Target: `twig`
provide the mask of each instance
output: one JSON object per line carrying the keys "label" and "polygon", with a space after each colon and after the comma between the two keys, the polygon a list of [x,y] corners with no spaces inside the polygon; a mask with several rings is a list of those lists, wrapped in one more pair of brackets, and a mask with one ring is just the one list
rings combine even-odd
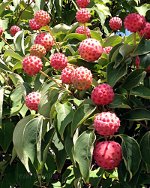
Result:
{"label": "twig", "polygon": [[1,39],[8,45],[10,49],[14,51],[14,50],[5,39],[1,36]]}

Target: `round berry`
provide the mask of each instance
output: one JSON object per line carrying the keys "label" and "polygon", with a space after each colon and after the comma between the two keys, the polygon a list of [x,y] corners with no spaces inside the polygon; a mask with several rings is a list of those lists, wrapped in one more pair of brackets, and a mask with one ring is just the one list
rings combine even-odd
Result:
{"label": "round berry", "polygon": [[30,19],[29,22],[29,26],[31,29],[32,30],[39,30],[42,26],[37,23],[34,18],[32,19]]}
{"label": "round berry", "polygon": [[145,27],[141,30],[139,32],[140,36],[144,36],[146,39],[150,39],[150,23],[148,22],[146,22]]}
{"label": "round berry", "polygon": [[112,47],[110,46],[103,48],[103,53],[109,54],[112,49]]}
{"label": "round berry", "polygon": [[74,70],[71,77],[71,80],[74,87],[79,90],[85,90],[89,89],[92,83],[92,74],[90,70],[82,66],[80,67],[79,67],[75,69]]}
{"label": "round berry", "polygon": [[120,144],[114,141],[105,141],[101,142],[97,142],[94,149],[93,155],[96,162],[101,168],[108,170],[112,170],[116,167],[118,167],[122,159],[122,149]]}
{"label": "round berry", "polygon": [[61,70],[65,68],[67,66],[68,60],[66,56],[62,53],[56,53],[52,55],[51,58],[50,63],[53,68],[57,70]]}
{"label": "round berry", "polygon": [[130,13],[132,14],[128,14],[125,18],[124,23],[125,28],[129,30],[131,32],[137,32],[144,28],[145,24],[145,20],[144,16],[139,15],[141,14],[135,13]]}
{"label": "round berry", "polygon": [[114,93],[113,89],[110,85],[103,83],[105,84],[101,84],[94,88],[92,92],[91,97],[92,101],[97,105],[106,105],[111,103],[114,99]]}
{"label": "round berry", "polygon": [[76,30],[75,32],[79,34],[84,34],[88,37],[90,37],[91,36],[90,31],[91,30],[87,27],[81,26],[79,26]]}
{"label": "round berry", "polygon": [[115,31],[120,30],[122,26],[122,22],[121,18],[117,17],[112,17],[109,21],[109,25],[112,30]]}
{"label": "round berry", "polygon": [[62,83],[67,84],[71,84],[72,83],[71,78],[74,68],[73,66],[68,66],[64,68],[61,73],[61,77]]}
{"label": "round berry", "polygon": [[107,112],[103,112],[98,114],[97,114],[94,119],[94,127],[98,134],[102,135],[103,136],[110,136],[115,134],[118,130],[120,126],[120,120],[116,115],[115,113]]}
{"label": "round berry", "polygon": [[89,21],[91,17],[90,12],[85,8],[81,8],[83,9],[79,9],[76,14],[76,20],[80,23],[85,23]]}
{"label": "round berry", "polygon": [[44,55],[45,57],[46,51],[45,47],[39,44],[33,44],[30,49],[30,55],[36,56],[40,58],[42,58]]}
{"label": "round berry", "polygon": [[46,26],[50,21],[50,16],[47,12],[43,10],[40,10],[36,12],[34,18],[37,23],[42,26]]}
{"label": "round berry", "polygon": [[4,31],[2,27],[0,27],[0,37],[1,37]]}
{"label": "round berry", "polygon": [[103,53],[103,49],[99,42],[100,41],[98,41],[95,39],[90,38],[83,40],[80,44],[78,50],[79,53],[82,58],[87,61],[90,62],[98,60],[102,53]]}
{"label": "round berry", "polygon": [[53,45],[54,45],[54,42],[53,37],[48,33],[45,32],[38,34],[35,39],[34,43],[37,44],[39,44],[45,47],[46,51],[50,51]]}
{"label": "round berry", "polygon": [[33,110],[37,111],[38,110],[38,106],[40,102],[41,94],[38,92],[31,92],[33,93],[29,93],[25,98],[25,103],[27,107],[31,110]]}
{"label": "round berry", "polygon": [[18,26],[14,25],[13,26],[12,25],[10,29],[10,33],[12,36],[16,36],[14,35],[21,30],[20,29]]}
{"label": "round berry", "polygon": [[76,0],[76,2],[78,6],[78,7],[83,8],[85,8],[89,5],[90,1],[91,0]]}
{"label": "round berry", "polygon": [[31,76],[35,75],[41,71],[39,70],[42,70],[43,65],[41,59],[39,57],[35,56],[28,56],[24,58],[22,63],[24,71],[25,71],[25,73]]}

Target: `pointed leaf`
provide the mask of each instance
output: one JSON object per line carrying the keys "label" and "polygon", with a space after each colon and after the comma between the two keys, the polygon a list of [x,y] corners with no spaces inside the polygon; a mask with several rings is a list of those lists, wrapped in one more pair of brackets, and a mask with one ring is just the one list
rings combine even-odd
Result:
{"label": "pointed leaf", "polygon": [[145,109],[135,109],[133,110],[132,110],[126,113],[123,117],[124,119],[132,121],[137,121],[150,120],[150,111],[149,111]]}

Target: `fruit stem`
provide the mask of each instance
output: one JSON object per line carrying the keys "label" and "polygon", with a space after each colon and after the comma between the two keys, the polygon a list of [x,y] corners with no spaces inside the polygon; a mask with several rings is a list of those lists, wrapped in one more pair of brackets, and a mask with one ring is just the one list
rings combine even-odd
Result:
{"label": "fruit stem", "polygon": [[45,61],[49,62],[48,57],[47,59],[44,55],[43,59],[44,57]]}
{"label": "fruit stem", "polygon": [[84,23],[84,30],[86,38],[88,38],[86,31],[86,23]]}
{"label": "fruit stem", "polygon": [[9,47],[13,52],[14,50],[5,39],[1,36],[1,38]]}
{"label": "fruit stem", "polygon": [[52,37],[53,39],[55,44],[58,51],[59,52],[61,47],[60,46],[56,41],[56,40],[49,26],[47,26],[48,31]]}

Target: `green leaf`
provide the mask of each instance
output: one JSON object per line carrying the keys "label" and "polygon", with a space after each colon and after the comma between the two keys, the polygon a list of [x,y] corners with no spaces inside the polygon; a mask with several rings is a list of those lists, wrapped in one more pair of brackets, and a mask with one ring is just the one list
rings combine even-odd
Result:
{"label": "green leaf", "polygon": [[4,90],[1,86],[0,91],[0,129],[2,125],[2,120],[3,116],[2,118],[3,108],[3,104],[4,94]]}
{"label": "green leaf", "polygon": [[133,110],[132,110],[126,113],[123,117],[124,119],[132,121],[137,121],[150,120],[150,111],[149,111],[145,109],[135,109]]}
{"label": "green leaf", "polygon": [[107,67],[107,80],[108,84],[112,86],[113,87],[121,78],[127,74],[127,65],[125,63],[122,65],[120,65],[116,68],[114,68],[115,63],[113,62],[111,63],[109,63]]}
{"label": "green leaf", "polygon": [[119,35],[115,35],[113,36],[112,36],[106,39],[106,40],[103,45],[104,47],[111,46],[115,46],[120,43],[122,42],[122,37],[118,36]]}
{"label": "green leaf", "polygon": [[24,60],[22,59],[24,58],[17,53],[11,50],[6,50],[4,54],[5,57],[9,57],[7,56],[12,57],[14,57],[12,58],[19,60],[20,61]]}
{"label": "green leaf", "polygon": [[139,145],[135,139],[126,135],[122,135],[120,136],[122,140],[122,146],[123,158],[126,168],[129,173],[130,177],[131,180],[132,178],[136,173],[138,171],[141,160],[141,154]]}
{"label": "green leaf", "polygon": [[76,111],[74,114],[71,126],[71,134],[73,137],[74,132],[76,129],[77,128],[82,124],[83,124],[84,121],[95,111],[96,107],[90,104],[82,104]]}
{"label": "green leaf", "polygon": [[64,41],[70,39],[78,39],[80,41],[84,40],[85,38],[86,40],[86,36],[83,34],[71,33],[72,34],[68,34],[64,39]]}
{"label": "green leaf", "polygon": [[145,40],[143,37],[142,39],[136,48],[133,53],[133,56],[142,55],[146,54],[150,52],[150,41],[149,40]]}
{"label": "green leaf", "polygon": [[15,150],[19,158],[24,165],[27,171],[30,172],[28,161],[30,159],[32,163],[34,163],[35,153],[36,155],[36,150],[35,146],[38,140],[38,136],[42,125],[43,125],[43,118],[44,117],[40,116],[36,118],[32,118],[35,116],[30,115],[20,120],[17,124],[14,130],[13,137],[13,142]]}
{"label": "green leaf", "polygon": [[122,86],[124,88],[128,90],[132,89],[134,87],[138,86],[143,80],[146,74],[144,71],[145,70],[140,69],[136,69],[138,70],[135,70],[129,74],[127,78],[125,80]]}
{"label": "green leaf", "polygon": [[149,165],[150,165],[150,156],[149,158],[150,154],[150,131],[148,131],[142,138],[140,144],[141,152],[142,156],[142,160]]}
{"label": "green leaf", "polygon": [[18,31],[14,37],[14,43],[16,50],[17,51],[21,51],[25,56],[25,47],[24,43],[25,39],[24,37],[26,37],[24,35],[24,31],[19,31],[19,33]]}
{"label": "green leaf", "polygon": [[0,61],[0,69],[1,69],[5,71],[9,71],[10,73],[11,69],[5,64],[4,60],[3,62],[1,58]]}
{"label": "green leaf", "polygon": [[72,122],[72,120],[74,113],[72,109],[72,105],[69,103],[67,102],[63,104],[59,103],[56,104],[57,118],[57,127],[58,131],[61,136],[62,140],[64,136],[63,135],[63,134],[67,125]]}
{"label": "green leaf", "polygon": [[133,95],[141,97],[146,99],[150,99],[150,89],[142,85],[141,85],[139,86],[138,86],[134,88],[131,90],[130,95]]}
{"label": "green leaf", "polygon": [[82,133],[78,138],[74,146],[74,159],[78,162],[80,170],[81,173],[85,182],[89,182],[89,175],[91,163],[92,159],[93,147],[95,139],[95,135],[93,131],[92,132],[88,131],[86,131]]}

